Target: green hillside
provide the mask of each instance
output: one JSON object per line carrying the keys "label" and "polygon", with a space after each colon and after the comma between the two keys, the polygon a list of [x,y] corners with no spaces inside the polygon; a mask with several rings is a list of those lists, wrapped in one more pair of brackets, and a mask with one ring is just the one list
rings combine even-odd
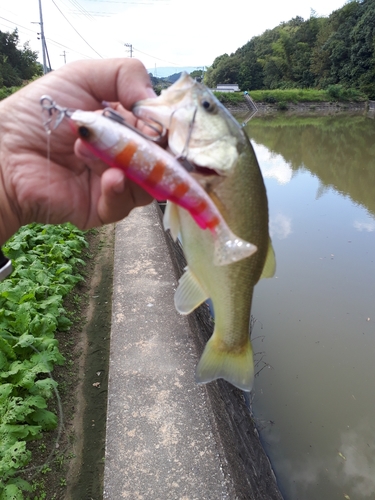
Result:
{"label": "green hillside", "polygon": [[314,10],[308,20],[298,17],[283,23],[271,30],[265,31],[262,35],[254,37],[246,44],[231,55],[225,54],[217,57],[205,76],[205,83],[212,88],[219,83],[238,83],[242,90],[300,88],[311,88],[326,89],[339,84],[347,88],[357,89],[375,100],[375,0],[349,0],[342,8],[335,11],[328,17],[317,17]]}

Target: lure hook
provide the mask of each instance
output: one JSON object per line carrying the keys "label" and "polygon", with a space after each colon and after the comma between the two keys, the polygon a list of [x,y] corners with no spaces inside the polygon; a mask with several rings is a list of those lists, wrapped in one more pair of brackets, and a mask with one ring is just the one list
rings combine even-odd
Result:
{"label": "lure hook", "polygon": [[186,161],[188,153],[190,140],[191,140],[192,132],[194,127],[196,116],[198,110],[197,106],[194,111],[192,119],[190,123],[189,124],[189,128],[185,144],[181,153],[178,157],[177,159],[182,161]]}
{"label": "lure hook", "polygon": [[124,118],[124,117],[112,108],[110,107],[106,107],[103,112],[103,116],[104,116],[132,130],[146,139],[156,143],[160,145],[164,143],[167,135],[167,130],[162,124],[155,120],[151,121],[157,125],[157,127],[149,122],[145,122],[147,126],[154,130],[156,134],[155,136],[151,136],[142,132],[141,130],[129,124]]}
{"label": "lure hook", "polygon": [[42,112],[47,118],[43,123],[44,126],[47,132],[51,132],[51,130],[55,130],[60,124],[65,117],[69,117],[73,111],[68,108],[60,106],[48,95],[43,95],[40,99],[40,103],[42,108]]}

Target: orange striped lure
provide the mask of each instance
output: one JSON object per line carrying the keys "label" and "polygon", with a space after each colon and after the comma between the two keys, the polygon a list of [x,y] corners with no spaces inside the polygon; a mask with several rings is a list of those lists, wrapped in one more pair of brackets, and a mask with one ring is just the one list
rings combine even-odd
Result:
{"label": "orange striped lure", "polygon": [[183,167],[172,155],[157,145],[123,124],[97,113],[77,110],[69,114],[69,119],[74,122],[79,136],[94,154],[109,165],[123,170],[127,177],[139,185],[159,201],[167,199],[187,210],[202,229],[210,229],[215,243],[214,264],[220,266],[236,262],[252,255],[257,250],[256,246],[236,236],[230,229],[213,201],[201,186]]}

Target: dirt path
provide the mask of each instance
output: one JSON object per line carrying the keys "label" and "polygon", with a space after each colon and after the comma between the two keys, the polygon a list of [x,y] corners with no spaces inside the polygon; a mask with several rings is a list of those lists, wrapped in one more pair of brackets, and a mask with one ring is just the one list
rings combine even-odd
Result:
{"label": "dirt path", "polygon": [[88,275],[86,281],[87,290],[82,311],[82,321],[83,327],[79,335],[78,349],[81,353],[79,363],[78,383],[75,390],[76,394],[76,403],[74,417],[71,423],[75,438],[73,445],[75,458],[70,461],[67,477],[67,483],[66,500],[98,500],[102,498],[102,494],[104,466],[108,371],[109,345],[110,337],[114,235],[114,226],[112,225],[101,229],[91,243],[93,257],[89,263]]}
{"label": "dirt path", "polygon": [[59,350],[66,360],[63,366],[55,366],[51,376],[58,384],[56,397],[49,400],[48,409],[58,415],[58,426],[56,430],[43,433],[42,440],[35,440],[28,443],[28,448],[32,453],[32,461],[22,477],[32,484],[33,491],[25,495],[26,499],[51,500],[101,500],[103,496],[103,488],[108,371],[113,281],[114,225],[110,225],[98,230],[93,230],[87,233],[90,248],[81,255],[86,263],[79,272],[84,278],[69,295],[63,306],[73,323],[69,331],[56,333],[55,337],[59,343]]}

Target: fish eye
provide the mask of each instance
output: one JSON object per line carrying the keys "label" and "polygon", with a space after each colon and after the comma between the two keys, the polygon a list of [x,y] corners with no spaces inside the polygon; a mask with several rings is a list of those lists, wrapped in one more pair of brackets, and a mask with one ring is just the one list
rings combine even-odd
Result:
{"label": "fish eye", "polygon": [[78,132],[80,136],[81,137],[85,139],[89,138],[90,136],[90,130],[85,126],[81,126],[78,128]]}
{"label": "fish eye", "polygon": [[204,99],[201,103],[204,109],[210,112],[213,112],[215,110],[215,106],[214,103],[209,101],[210,100]]}

